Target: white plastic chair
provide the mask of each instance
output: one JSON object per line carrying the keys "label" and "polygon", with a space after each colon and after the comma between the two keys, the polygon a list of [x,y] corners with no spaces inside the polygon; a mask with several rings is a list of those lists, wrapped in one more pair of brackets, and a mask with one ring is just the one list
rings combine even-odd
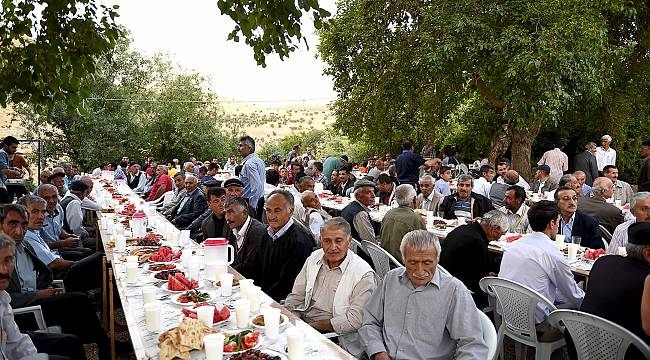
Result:
{"label": "white plastic chair", "polygon": [[539,302],[551,311],[557,310],[555,306],[546,298],[534,290],[510,280],[496,277],[485,277],[479,281],[480,288],[489,295],[496,298],[502,313],[502,321],[498,331],[498,350],[495,360],[500,355],[503,359],[503,344],[505,335],[522,344],[536,348],[535,360],[549,359],[553,351],[565,345],[565,340],[561,339],[553,342],[541,342],[537,337],[534,316]]}
{"label": "white plastic chair", "polygon": [[623,360],[627,349],[630,345],[634,345],[643,354],[646,359],[650,359],[650,347],[641,339],[633,333],[617,324],[603,318],[590,314],[573,310],[557,310],[550,314],[548,320],[554,326],[564,326],[568,329],[575,346],[579,360]]}
{"label": "white plastic chair", "polygon": [[52,326],[48,327],[45,321],[43,314],[42,309],[40,305],[31,306],[13,309],[14,316],[17,315],[27,314],[31,313],[34,317],[39,330],[39,332],[50,333],[62,333],[62,330],[60,326]]}
{"label": "white plastic chair", "polygon": [[387,272],[391,270],[391,263],[397,267],[401,267],[403,265],[389,253],[378,245],[373,243],[366,240],[362,240],[361,244],[366,246],[365,247],[372,260],[376,273],[382,280]]}
{"label": "white plastic chair", "polygon": [[167,205],[168,204],[173,200],[174,196],[174,192],[173,191],[169,191],[165,193],[164,193],[162,197],[163,199],[163,206]]}
{"label": "white plastic chair", "polygon": [[601,231],[602,239],[602,240],[606,250],[607,249],[609,245],[609,242],[611,242],[612,236],[612,235],[603,225],[599,224],[599,227]]}
{"label": "white plastic chair", "polygon": [[481,327],[484,341],[485,341],[488,347],[488,354],[487,359],[493,359],[497,352],[498,344],[497,332],[493,324],[490,319],[484,312],[477,309],[481,323]]}
{"label": "white plastic chair", "polygon": [[368,252],[364,245],[359,241],[353,238],[352,239],[351,244],[351,248],[355,254],[359,255],[359,251],[361,251],[366,254],[368,254]]}

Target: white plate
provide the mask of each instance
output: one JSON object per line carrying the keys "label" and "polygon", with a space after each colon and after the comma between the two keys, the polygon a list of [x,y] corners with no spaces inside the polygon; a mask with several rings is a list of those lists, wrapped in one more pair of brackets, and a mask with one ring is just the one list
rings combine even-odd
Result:
{"label": "white plate", "polygon": [[[179,294],[177,295],[173,295],[171,298],[171,302],[178,305],[183,306],[193,306],[197,303],[191,302],[185,303],[179,302],[177,299],[183,294]],[[209,302],[215,299],[216,299],[217,295],[213,292],[207,291],[205,291],[209,296],[210,297],[203,302]]]}
{"label": "white plate", "polygon": [[[167,279],[159,279],[155,277],[156,275],[162,271],[163,270],[159,271],[151,272],[150,276],[155,282],[162,281],[167,281]],[[185,273],[181,270],[177,268],[172,270],[177,270],[181,271],[185,276]]]}
{"label": "white plate", "polygon": [[[247,349],[234,352],[223,352],[223,355],[228,356],[229,356],[242,353],[248,350],[252,350],[256,349],[260,347],[264,340],[264,336],[263,336],[260,331],[260,335],[259,335],[257,344],[251,349]],[[246,330],[242,330],[240,331],[222,331],[226,334],[232,335]]]}
{"label": "white plate", "polygon": [[[249,321],[250,326],[256,329],[260,330],[264,330],[266,326],[260,326],[253,323],[253,320],[259,316],[264,316],[261,314],[259,315],[253,316]],[[281,328],[289,323],[288,317],[284,314],[280,314],[280,320],[279,327]]]}
{"label": "white plate", "polygon": [[[232,312],[231,312],[229,317],[226,319],[212,324],[213,327],[219,325],[226,323],[230,321],[232,317]],[[181,321],[185,316],[181,311]],[[196,312],[196,309],[193,308],[189,310]],[[223,307],[222,305],[221,307]]]}
{"label": "white plate", "polygon": [[[177,293],[179,294],[184,293],[189,290],[176,291],[170,290],[168,288],[168,284],[161,286],[161,289],[167,292],[172,293]],[[198,283],[199,286],[196,288],[190,290],[200,289],[202,288],[204,284],[202,280],[199,280]]]}

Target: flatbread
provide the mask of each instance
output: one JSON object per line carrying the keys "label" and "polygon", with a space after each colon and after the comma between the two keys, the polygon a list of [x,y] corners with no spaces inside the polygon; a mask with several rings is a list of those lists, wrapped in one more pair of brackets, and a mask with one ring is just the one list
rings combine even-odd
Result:
{"label": "flatbread", "polygon": [[191,350],[199,350],[203,348],[203,337],[213,332],[212,328],[205,326],[202,322],[197,319],[188,318],[184,318],[179,326],[168,330],[164,332],[159,336],[160,348],[160,360],[171,360],[175,358],[179,358],[185,360],[189,359]]}

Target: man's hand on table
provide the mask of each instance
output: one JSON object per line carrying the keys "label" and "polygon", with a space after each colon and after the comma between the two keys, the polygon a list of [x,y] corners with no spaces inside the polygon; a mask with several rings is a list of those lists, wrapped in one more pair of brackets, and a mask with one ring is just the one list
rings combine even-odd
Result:
{"label": "man's hand on table", "polygon": [[334,330],[331,324],[330,320],[320,320],[322,321],[317,321],[309,323],[310,326],[320,332],[333,332]]}
{"label": "man's hand on table", "polygon": [[77,247],[80,239],[77,237],[70,237],[60,241],[63,245],[63,247]]}
{"label": "man's hand on table", "polygon": [[36,293],[36,299],[42,299],[52,297],[57,295],[63,291],[63,289],[57,288],[49,288],[45,289],[39,290]]}

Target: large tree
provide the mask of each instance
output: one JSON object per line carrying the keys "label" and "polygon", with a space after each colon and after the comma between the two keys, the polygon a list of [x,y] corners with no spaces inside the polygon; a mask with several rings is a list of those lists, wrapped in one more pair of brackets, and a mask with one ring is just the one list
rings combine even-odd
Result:
{"label": "large tree", "polygon": [[[335,104],[338,128],[365,138],[380,135],[394,142],[405,137],[416,137],[423,132],[444,134],[446,123],[470,106],[476,107],[474,113],[484,113],[478,107],[490,110],[492,114],[481,119],[470,114],[460,120],[477,122],[471,129],[492,136],[494,149],[506,147],[511,142],[513,167],[526,176],[530,174],[531,145],[544,124],[553,124],[582,104],[592,104],[600,98],[613,76],[612,65],[621,59],[634,44],[630,43],[613,44],[609,41],[607,17],[615,14],[626,20],[631,14],[622,2],[595,3],[575,0],[502,1],[444,0],[433,2],[419,0],[387,1],[381,7],[373,0],[345,0],[339,3],[337,14],[321,32],[320,53],[327,64],[326,73],[334,77],[339,98]],[[469,101],[479,95],[482,102]]]}

